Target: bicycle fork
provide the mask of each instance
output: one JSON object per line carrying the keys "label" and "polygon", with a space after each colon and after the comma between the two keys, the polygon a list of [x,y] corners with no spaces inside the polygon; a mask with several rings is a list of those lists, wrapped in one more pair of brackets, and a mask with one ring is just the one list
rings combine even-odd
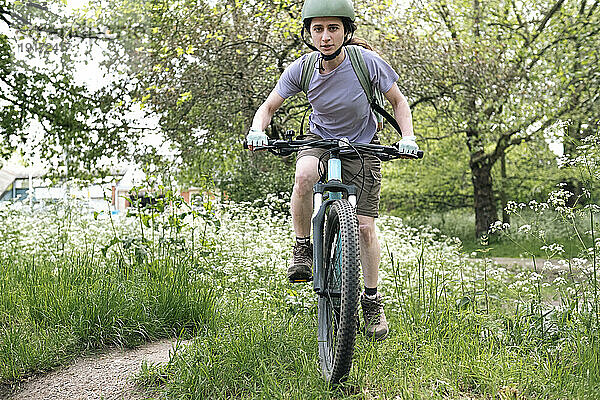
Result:
{"label": "bicycle fork", "polygon": [[[323,270],[324,240],[324,225],[328,208],[330,204],[337,200],[342,199],[343,193],[346,193],[349,203],[356,208],[356,187],[353,185],[346,185],[341,182],[341,160],[333,155],[328,161],[328,174],[326,183],[317,182],[313,189],[313,215],[312,219],[313,227],[313,264],[314,262],[313,281],[314,290],[318,295],[322,295],[323,281],[324,277]],[[329,192],[328,199],[324,201],[324,192]]]}

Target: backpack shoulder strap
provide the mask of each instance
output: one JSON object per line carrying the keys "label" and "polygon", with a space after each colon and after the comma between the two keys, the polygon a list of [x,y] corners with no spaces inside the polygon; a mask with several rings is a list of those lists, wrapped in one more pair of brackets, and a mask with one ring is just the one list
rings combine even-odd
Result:
{"label": "backpack shoulder strap", "polygon": [[306,93],[308,92],[309,85],[315,70],[315,64],[317,61],[319,53],[317,52],[311,52],[306,58],[303,65],[301,78],[300,83],[303,92]]}
{"label": "backpack shoulder strap", "polygon": [[370,104],[373,102],[374,95],[369,73],[361,51],[357,46],[353,45],[345,46],[352,66],[365,93]]}
{"label": "backpack shoulder strap", "polygon": [[372,108],[377,118],[378,130],[383,129],[383,122],[384,118],[393,126],[401,136],[402,132],[395,118],[387,112],[384,108],[385,103],[383,93],[379,90],[374,88],[371,83],[369,73],[361,51],[356,45],[348,45],[346,48],[353,68]]}

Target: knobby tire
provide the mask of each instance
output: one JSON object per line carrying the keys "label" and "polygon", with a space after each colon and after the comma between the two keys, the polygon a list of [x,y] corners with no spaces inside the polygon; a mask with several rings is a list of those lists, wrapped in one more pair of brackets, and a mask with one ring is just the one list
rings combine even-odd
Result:
{"label": "knobby tire", "polygon": [[357,329],[358,307],[360,294],[359,281],[360,266],[359,247],[359,232],[358,221],[353,208],[347,200],[337,200],[330,207],[326,221],[323,253],[324,257],[324,275],[323,290],[318,301],[318,331],[319,353],[322,372],[325,380],[332,385],[336,385],[346,379],[351,368]]}

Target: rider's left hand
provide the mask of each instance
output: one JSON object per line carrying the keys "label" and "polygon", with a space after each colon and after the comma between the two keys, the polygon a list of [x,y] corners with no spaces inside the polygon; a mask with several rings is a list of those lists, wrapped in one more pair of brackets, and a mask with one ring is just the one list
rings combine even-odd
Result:
{"label": "rider's left hand", "polygon": [[398,149],[401,154],[409,155],[415,157],[416,157],[419,149],[418,145],[416,143],[416,137],[413,135],[409,136],[405,136],[397,143]]}

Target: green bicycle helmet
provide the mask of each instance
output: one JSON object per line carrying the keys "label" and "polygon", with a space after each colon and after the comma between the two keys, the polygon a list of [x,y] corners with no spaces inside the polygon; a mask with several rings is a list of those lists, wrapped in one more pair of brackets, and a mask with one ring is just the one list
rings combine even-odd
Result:
{"label": "green bicycle helmet", "polygon": [[303,21],[309,18],[322,17],[348,17],[353,23],[356,18],[353,5],[351,0],[305,0],[302,10],[302,19]]}

